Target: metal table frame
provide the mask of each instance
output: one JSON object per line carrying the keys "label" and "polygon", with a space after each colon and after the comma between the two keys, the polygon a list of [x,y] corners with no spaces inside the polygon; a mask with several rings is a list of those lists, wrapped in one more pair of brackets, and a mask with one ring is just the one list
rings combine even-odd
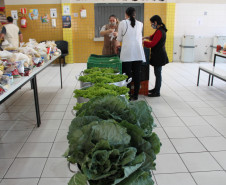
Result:
{"label": "metal table frame", "polygon": [[[211,81],[211,86],[213,86],[213,81],[214,77],[215,77],[224,81],[226,81],[225,79],[220,77],[217,75],[210,72],[209,71],[199,67],[198,73],[197,86],[199,85],[200,73],[201,70],[209,74],[208,83],[208,87],[210,84],[210,79]],[[216,53],[214,55],[213,67],[215,67],[216,63],[216,59],[217,55],[219,57],[226,58],[226,54]],[[212,76],[212,80],[211,78]]]}
{"label": "metal table frame", "polygon": [[[40,67],[35,68],[31,74],[29,75],[31,76],[21,77],[21,78],[17,80],[17,84],[12,84],[12,85],[8,90],[7,92],[3,93],[0,97],[0,104],[4,103],[8,98],[9,98],[16,92],[23,87],[26,83],[30,81],[31,82],[31,86],[33,90],[34,94],[35,107],[36,111],[37,127],[40,127],[41,123],[40,111],[39,106],[38,92],[37,81],[36,75],[37,75],[47,67],[60,56],[53,56],[51,60],[45,63]],[[61,60],[60,62],[60,72],[61,88],[62,90],[62,77]]]}

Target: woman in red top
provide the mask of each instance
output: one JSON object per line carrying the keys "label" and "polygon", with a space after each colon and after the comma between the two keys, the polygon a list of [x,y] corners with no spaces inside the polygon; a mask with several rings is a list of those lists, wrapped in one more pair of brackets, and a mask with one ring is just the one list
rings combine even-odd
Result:
{"label": "woman in red top", "polygon": [[150,90],[149,91],[150,94],[147,95],[150,97],[156,97],[160,96],[160,90],[161,86],[162,78],[161,74],[162,68],[165,64],[169,63],[168,57],[165,49],[166,35],[167,30],[160,17],[161,16],[155,15],[154,16],[150,18],[151,25],[153,29],[156,29],[155,33],[152,35],[148,37],[144,37],[144,39],[149,39],[149,41],[144,41],[144,47],[151,48],[151,53],[150,64],[154,67],[154,71],[156,79],[155,85],[154,89]]}

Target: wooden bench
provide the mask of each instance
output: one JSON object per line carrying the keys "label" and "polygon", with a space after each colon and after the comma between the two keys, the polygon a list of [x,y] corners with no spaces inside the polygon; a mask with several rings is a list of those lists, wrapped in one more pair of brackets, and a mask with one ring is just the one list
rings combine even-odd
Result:
{"label": "wooden bench", "polygon": [[[211,65],[199,66],[198,73],[197,86],[199,85],[200,73],[200,71],[203,71],[209,74],[208,85],[209,87],[210,83],[210,79],[211,81],[211,86],[213,86],[213,81],[214,77],[215,77],[224,81],[226,81],[226,70],[222,70],[221,68],[215,66],[216,64],[216,57],[219,57],[226,58],[226,54],[224,54],[216,52],[214,55],[214,58],[213,65]],[[211,78],[212,76],[212,80]]]}

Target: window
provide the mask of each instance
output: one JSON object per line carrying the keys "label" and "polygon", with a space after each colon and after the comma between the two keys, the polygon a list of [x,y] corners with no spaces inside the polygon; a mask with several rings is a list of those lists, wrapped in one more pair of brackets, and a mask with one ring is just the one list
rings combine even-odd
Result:
{"label": "window", "polygon": [[125,12],[128,7],[134,7],[136,11],[136,19],[142,22],[143,22],[144,18],[144,5],[139,3],[125,3],[127,4],[115,3],[104,4],[100,3],[102,4],[95,4],[95,37],[100,37],[100,35],[99,33],[103,25],[106,25],[108,22],[109,16],[113,14],[117,16],[119,19],[120,20],[124,20],[125,18]]}

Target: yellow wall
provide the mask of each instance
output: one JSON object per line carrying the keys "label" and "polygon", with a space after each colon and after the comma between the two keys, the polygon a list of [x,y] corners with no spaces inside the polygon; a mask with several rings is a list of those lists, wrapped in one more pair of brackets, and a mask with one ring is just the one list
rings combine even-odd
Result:
{"label": "yellow wall", "polygon": [[167,9],[166,3],[145,3],[144,6],[144,36],[148,36],[154,33],[155,30],[151,27],[150,22],[150,18],[154,15],[159,15],[162,19],[163,23],[166,23],[166,7]]}
{"label": "yellow wall", "polygon": [[174,37],[174,32],[175,16],[175,3],[167,3],[167,11],[166,22],[166,26],[168,30],[167,35],[166,45],[166,49],[170,63],[171,62],[173,61],[173,53]]}
{"label": "yellow wall", "polygon": [[[61,40],[63,39],[62,20],[61,5],[59,4],[52,4],[50,5],[46,4],[44,5],[6,5],[6,14],[7,16],[11,16],[11,10],[16,10],[20,13],[20,8],[27,8],[27,12],[26,16],[27,20],[27,28],[20,28],[21,31],[23,35],[24,39],[25,43],[26,42],[31,38],[36,39],[38,42],[46,40]],[[53,28],[51,24],[51,19],[49,23],[42,23],[40,19],[40,16],[47,14],[50,16],[50,8],[56,8],[57,10],[57,15],[56,22],[57,27]],[[39,18],[36,20],[30,20],[29,16],[28,16],[30,8],[31,9],[38,9],[39,13]],[[20,22],[18,19],[18,26],[20,27]]]}
{"label": "yellow wall", "polygon": [[[69,56],[66,57],[66,63],[86,63],[88,58],[90,54],[97,54],[101,55],[102,52],[103,42],[98,42],[93,40],[95,36],[95,28],[94,7],[94,3],[76,3],[71,5],[71,11],[72,25],[71,29],[62,29],[62,4],[40,5],[10,5],[6,6],[6,12],[7,16],[11,15],[11,10],[16,10],[20,11],[20,8],[27,8],[27,13],[31,9],[38,9],[39,13],[39,19],[33,21],[29,19],[28,14],[26,15],[28,23],[28,28],[21,28],[24,37],[24,41],[27,42],[29,38],[33,38],[38,41],[49,40],[61,40],[63,39],[69,41]],[[167,33],[167,38],[166,47],[167,51],[170,61],[172,61],[173,53],[173,41],[174,25],[175,3],[144,3],[144,35],[146,36],[151,35],[154,31],[150,25],[150,17],[156,14],[160,15],[163,21],[166,25],[169,30]],[[50,8],[57,8],[57,28],[52,28],[51,23],[45,24],[41,23],[40,16],[46,14],[50,15]],[[87,18],[81,18],[80,16],[80,9],[87,9]],[[78,17],[74,17],[74,13],[78,13]],[[20,24],[18,20],[18,22],[18,27]]]}
{"label": "yellow wall", "polygon": [[[75,63],[86,63],[88,58],[90,54],[97,54],[101,55],[102,54],[102,50],[103,42],[96,42],[93,40],[95,36],[95,27],[94,8],[94,4],[92,3],[84,3],[79,4],[75,3],[77,4],[72,4],[72,12],[75,13],[79,13],[78,17],[76,17],[72,16],[72,20],[73,40],[74,60]],[[80,11],[82,8],[87,10],[87,18],[81,18],[80,15]]]}

